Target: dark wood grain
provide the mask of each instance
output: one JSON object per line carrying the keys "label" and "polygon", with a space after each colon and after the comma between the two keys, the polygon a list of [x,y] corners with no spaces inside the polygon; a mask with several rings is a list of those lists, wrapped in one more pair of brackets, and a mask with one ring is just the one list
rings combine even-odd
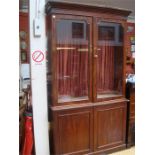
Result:
{"label": "dark wood grain", "polygon": [[126,117],[126,103],[124,102],[120,103],[117,103],[109,105],[103,106],[98,107],[94,109],[94,127],[95,127],[94,132],[95,140],[94,138],[95,145],[94,143],[95,150],[101,150],[109,148],[118,146],[124,144],[125,144],[125,135]]}
{"label": "dark wood grain", "polygon": [[[54,151],[54,155],[64,154],[71,155],[77,155],[88,154],[92,155],[99,154],[103,154],[108,152],[112,152],[120,149],[125,148],[126,144],[125,140],[126,130],[126,119],[127,101],[125,98],[125,74],[126,56],[125,52],[126,48],[126,18],[129,15],[130,11],[123,10],[96,6],[91,6],[74,4],[70,4],[55,2],[49,2],[46,6],[47,20],[50,20],[47,22],[48,42],[48,51],[50,54],[50,58],[51,66],[50,68],[52,76],[51,78],[52,84],[52,88],[51,97],[52,101],[51,105],[52,121],[52,136],[51,140],[53,145],[52,150]],[[80,100],[61,103],[62,104],[58,103],[57,63],[58,63],[57,57],[56,46],[56,29],[57,31],[56,22],[63,19],[78,20],[82,20],[86,22],[89,26],[88,34],[89,44],[89,66],[88,73],[89,95],[89,99],[81,101]],[[97,62],[98,58],[97,55],[98,23],[99,21],[106,22],[112,22],[120,24],[124,30],[123,55],[123,63],[124,64],[120,63],[123,69],[121,76],[122,80],[122,92],[119,96],[104,98],[97,98],[97,85],[99,81],[97,79]],[[110,74],[111,72],[108,67],[106,71]],[[134,108],[135,107],[131,106],[132,111],[134,112]]]}
{"label": "dark wood grain", "polygon": [[81,108],[83,109],[69,110],[61,111],[57,112],[56,123],[55,125],[57,125],[55,133],[56,131],[57,133],[57,144],[58,149],[56,149],[55,154],[82,154],[90,152],[93,150],[93,113],[92,108]]}
{"label": "dark wood grain", "polygon": [[125,148],[126,120],[126,99],[120,100],[114,100],[102,102],[95,104],[91,103],[78,105],[77,106],[71,105],[66,108],[64,106],[60,107],[60,106],[51,109],[54,118],[53,123],[54,127],[53,129],[54,139],[51,141],[54,141],[54,146],[53,150],[56,152],[53,154],[86,154],[84,153],[92,154],[92,153],[96,154],[101,153],[112,152],[118,149]]}
{"label": "dark wood grain", "polygon": [[50,13],[53,7],[54,8],[58,8],[64,10],[62,9],[66,10],[64,9],[71,10],[78,10],[83,11],[88,10],[86,11],[93,13],[91,12],[109,13],[117,15],[126,16],[127,16],[132,12],[128,10],[119,9],[111,8],[100,6],[88,5],[73,3],[69,3],[59,2],[49,1],[46,5],[46,13]]}

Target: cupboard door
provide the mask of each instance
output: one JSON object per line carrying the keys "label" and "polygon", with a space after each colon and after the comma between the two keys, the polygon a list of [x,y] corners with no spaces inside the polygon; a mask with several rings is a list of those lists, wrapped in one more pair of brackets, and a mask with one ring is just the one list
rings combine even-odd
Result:
{"label": "cupboard door", "polygon": [[95,151],[100,150],[104,150],[115,147],[120,146],[124,144],[125,146],[125,142],[126,124],[126,103],[122,102],[124,103],[116,103],[109,105],[99,106],[94,109],[94,139]]}
{"label": "cupboard door", "polygon": [[95,98],[98,99],[118,97],[123,95],[123,73],[124,75],[123,68],[124,63],[123,44],[123,28],[121,24],[108,21],[97,20],[96,25],[96,31],[95,52],[94,50],[96,61],[96,79],[95,77],[96,82],[96,86],[95,91],[96,89],[96,94]]}
{"label": "cupboard door", "polygon": [[91,100],[92,92],[91,87],[92,83],[91,76],[91,53],[92,55],[91,48],[91,40],[92,38],[90,33],[92,32],[91,23],[92,23],[91,18],[76,16],[64,15],[52,15],[52,26],[53,30],[52,31],[53,35],[52,42],[52,49],[51,54],[52,64],[53,90],[54,94],[53,95],[53,101],[56,103],[67,103],[79,101],[86,101]]}
{"label": "cupboard door", "polygon": [[93,115],[92,108],[82,108],[84,109],[70,110],[58,112],[57,117],[56,115],[57,127],[55,133],[56,133],[57,145],[56,143],[57,147],[55,154],[79,154],[79,155],[88,153],[89,152],[93,151],[93,139],[92,141],[93,135]]}

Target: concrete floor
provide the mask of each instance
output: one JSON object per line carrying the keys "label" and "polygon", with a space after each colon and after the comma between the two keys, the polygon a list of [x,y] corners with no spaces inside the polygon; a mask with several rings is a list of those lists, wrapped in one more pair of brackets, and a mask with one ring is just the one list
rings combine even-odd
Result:
{"label": "concrete floor", "polygon": [[135,147],[133,147],[122,151],[110,154],[108,155],[135,155]]}

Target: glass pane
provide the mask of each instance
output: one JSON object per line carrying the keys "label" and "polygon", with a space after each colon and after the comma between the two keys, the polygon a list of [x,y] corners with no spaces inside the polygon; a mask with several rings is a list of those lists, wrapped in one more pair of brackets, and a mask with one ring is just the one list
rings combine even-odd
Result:
{"label": "glass pane", "polygon": [[81,40],[84,36],[84,24],[82,23],[72,22],[72,38],[81,38]]}
{"label": "glass pane", "polygon": [[89,43],[87,37],[88,39],[88,32],[87,34],[88,28],[88,27],[85,21],[67,20],[62,20],[58,21],[56,25],[57,31],[56,30],[57,37],[57,48],[56,46],[57,52],[57,64],[58,96],[58,103],[73,101],[88,99],[88,47]]}
{"label": "glass pane", "polygon": [[97,51],[98,56],[97,67],[97,96],[98,98],[111,97],[117,96],[121,94],[122,94],[122,86],[123,66],[123,29],[121,25],[116,23],[100,22],[98,25],[98,32]]}

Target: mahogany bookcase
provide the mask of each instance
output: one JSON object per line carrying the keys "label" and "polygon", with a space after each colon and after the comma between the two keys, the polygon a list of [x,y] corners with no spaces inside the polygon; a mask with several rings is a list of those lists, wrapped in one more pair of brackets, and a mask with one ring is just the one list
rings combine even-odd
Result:
{"label": "mahogany bookcase", "polygon": [[46,5],[47,23],[48,52],[49,72],[51,84],[50,99],[52,126],[51,142],[53,154],[57,155],[62,154],[72,155],[93,154],[98,154],[106,152],[112,152],[126,147],[125,139],[126,131],[126,122],[127,100],[125,97],[125,74],[126,56],[125,52],[126,44],[126,22],[127,16],[132,12],[125,10],[95,6],[93,6],[49,1]]}

